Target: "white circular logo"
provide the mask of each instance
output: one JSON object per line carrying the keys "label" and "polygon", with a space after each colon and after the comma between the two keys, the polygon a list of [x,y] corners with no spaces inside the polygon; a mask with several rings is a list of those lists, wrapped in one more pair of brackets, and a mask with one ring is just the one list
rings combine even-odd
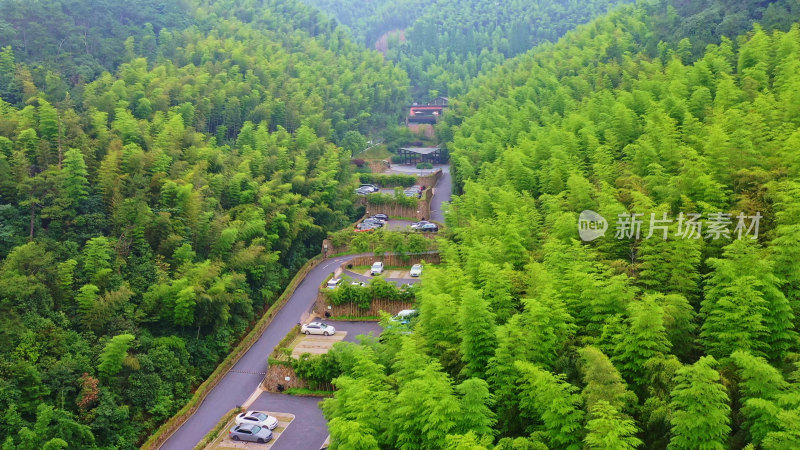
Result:
{"label": "white circular logo", "polygon": [[580,237],[583,241],[590,242],[602,236],[604,236],[608,228],[608,222],[599,214],[590,210],[585,210],[580,213],[578,221],[578,229]]}

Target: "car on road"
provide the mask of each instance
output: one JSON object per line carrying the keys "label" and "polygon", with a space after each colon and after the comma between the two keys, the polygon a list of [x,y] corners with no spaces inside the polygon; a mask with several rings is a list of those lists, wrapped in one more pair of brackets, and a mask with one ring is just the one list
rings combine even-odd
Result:
{"label": "car on road", "polygon": [[276,428],[278,424],[278,419],[263,412],[259,411],[248,411],[239,414],[236,418],[236,424],[239,425],[245,424],[256,425],[272,430]]}
{"label": "car on road", "polygon": [[416,264],[411,267],[410,272],[410,276],[413,277],[417,277],[421,276],[422,271],[423,267],[421,264]]}
{"label": "car on road", "polygon": [[330,289],[334,289],[338,287],[341,282],[341,278],[331,278],[327,283],[327,288]]}
{"label": "car on road", "polygon": [[374,262],[370,270],[370,275],[374,276],[382,274],[382,273],[384,269],[384,264],[381,262]]}
{"label": "car on road", "polygon": [[424,232],[438,232],[438,227],[439,226],[434,223],[426,223],[416,228],[417,231]]}
{"label": "car on road", "polygon": [[389,217],[385,214],[380,213],[372,216],[374,218],[379,219],[384,221],[388,221],[389,219]]}
{"label": "car on road", "polygon": [[366,283],[361,281],[354,281],[350,284],[354,286],[365,287],[366,285]]}
{"label": "car on road", "polygon": [[306,324],[302,325],[301,332],[307,335],[322,335],[327,336],[334,335],[336,332],[335,328],[322,322],[313,322]]}
{"label": "car on road", "polygon": [[229,432],[229,437],[235,441],[244,441],[262,443],[268,443],[272,438],[272,432],[268,428],[249,424],[241,424],[233,427]]}

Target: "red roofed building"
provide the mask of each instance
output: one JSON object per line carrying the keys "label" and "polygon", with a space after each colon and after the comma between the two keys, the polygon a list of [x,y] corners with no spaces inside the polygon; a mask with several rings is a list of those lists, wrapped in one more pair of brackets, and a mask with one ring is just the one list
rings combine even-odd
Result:
{"label": "red roofed building", "polygon": [[435,106],[428,105],[424,106],[410,106],[409,113],[407,119],[407,124],[421,123],[428,124],[435,124],[441,116],[445,107],[443,106]]}

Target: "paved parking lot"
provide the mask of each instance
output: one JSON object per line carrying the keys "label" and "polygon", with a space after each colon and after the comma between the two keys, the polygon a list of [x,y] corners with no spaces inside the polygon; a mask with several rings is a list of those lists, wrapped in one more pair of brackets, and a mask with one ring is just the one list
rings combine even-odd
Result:
{"label": "paved parking lot", "polygon": [[390,174],[394,174],[415,175],[420,176],[429,175],[435,172],[439,169],[445,170],[448,169],[448,165],[434,165],[433,169],[417,169],[415,164],[392,164],[391,167],[384,173]]}
{"label": "paved parking lot", "polygon": [[383,228],[390,231],[412,231],[410,225],[415,222],[408,220],[400,220],[390,219]]}
{"label": "paved parking lot", "polygon": [[224,428],[219,437],[208,446],[206,448],[210,450],[237,449],[250,449],[269,450],[273,448],[284,434],[290,425],[295,419],[296,415],[288,413],[282,413],[260,410],[278,419],[278,426],[272,430],[273,434],[273,438],[270,442],[263,444],[252,442],[235,441],[229,438],[228,432],[233,426],[235,422],[233,420]]}
{"label": "paved parking lot", "polygon": [[367,335],[371,333],[376,337],[380,335],[382,329],[377,322],[357,321],[333,321],[322,318],[316,318],[312,321],[322,321],[335,327],[337,331],[336,335],[329,337],[330,338],[337,337],[340,333],[344,333],[344,338],[340,341],[349,342],[358,342],[357,337],[360,335]]}
{"label": "paved parking lot", "polygon": [[[386,279],[411,279],[408,269],[385,269],[382,276]],[[365,277],[371,277],[370,273],[370,269],[367,269],[359,274]]]}
{"label": "paved parking lot", "polygon": [[[319,450],[328,435],[327,423],[318,404],[323,399],[315,397],[305,397],[263,392],[253,403],[250,408],[256,410],[281,410],[296,416],[289,427],[285,429],[280,439],[275,440],[269,450]],[[262,449],[267,448],[262,444],[253,444],[249,447]]]}
{"label": "paved parking lot", "polygon": [[343,341],[349,333],[341,329],[333,323],[325,322],[336,327],[336,334],[332,336],[308,335],[300,335],[292,348],[292,356],[296,358],[305,353],[309,353],[315,355],[327,353],[335,343]]}
{"label": "paved parking lot", "polygon": [[[413,284],[419,282],[419,278],[411,278],[408,274],[408,270],[397,271],[388,270],[384,272],[384,279],[389,282],[399,285],[408,283],[409,284]],[[362,273],[355,272],[351,270],[345,270],[342,274],[348,277],[368,283],[373,277],[370,275],[368,270]],[[387,276],[394,272],[399,272],[399,274],[405,276],[393,277]]]}

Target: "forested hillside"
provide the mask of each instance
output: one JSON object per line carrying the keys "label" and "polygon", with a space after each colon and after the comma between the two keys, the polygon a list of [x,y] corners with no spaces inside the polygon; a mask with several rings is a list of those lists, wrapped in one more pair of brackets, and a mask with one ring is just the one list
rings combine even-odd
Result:
{"label": "forested hillside", "polygon": [[316,6],[332,15],[353,30],[353,34],[370,46],[384,33],[394,30],[405,30],[405,40],[390,37],[387,57],[407,71],[415,88],[415,96],[421,100],[442,95],[456,96],[464,93],[471,78],[500,64],[505,58],[524,52],[543,41],[554,41],[574,27],[606,12],[624,0],[562,1],[547,0],[533,3],[523,0],[498,2],[485,0],[446,0],[424,1],[415,0],[370,2],[368,7],[362,7],[362,2],[351,0],[305,0],[308,4]]}
{"label": "forested hillside", "polygon": [[[392,146],[405,144],[410,132],[398,125],[408,103],[447,94],[454,100],[435,132],[450,156],[455,192],[437,242],[443,265],[426,265],[416,300],[419,317],[406,326],[384,318],[381,338],[336,344],[330,353],[303,361],[310,378],[338,389],[322,405],[335,449],[768,449],[800,449],[800,17],[797,0],[656,0],[528,1],[174,0],[113,3],[106,0],[29,2],[0,0],[0,411],[2,449],[132,449],[181,407],[329,235],[364,215],[356,204],[351,150],[362,149],[368,135],[395,135]],[[584,234],[585,210],[606,218],[604,236]],[[386,57],[371,49],[376,39],[393,30],[403,30],[405,39],[389,38]]]}
{"label": "forested hillside", "polygon": [[[407,102],[408,79],[403,72],[384,63],[380,55],[355,44],[310,9],[293,2],[215,3],[211,6],[195,5],[190,21],[198,25],[183,29],[161,30],[145,52],[136,34],[123,40],[121,66],[86,84],[54,83],[69,72],[39,77],[25,61],[46,61],[51,47],[42,46],[38,55],[5,40],[0,55],[0,92],[13,94],[0,98],[0,410],[0,437],[7,448],[53,448],[134,448],[153,428],[177,411],[248,327],[274,299],[304,260],[317,254],[327,232],[351,223],[358,215],[353,200],[349,154],[333,144],[348,135],[398,121],[399,108]],[[38,16],[19,18],[19,24],[38,22]],[[76,53],[63,58],[79,61]]]}
{"label": "forested hillside", "polygon": [[[394,30],[404,30],[404,40],[389,37],[388,58],[407,71],[415,88],[415,99],[424,100],[440,95],[459,97],[468,91],[476,75],[489,72],[508,58],[524,52],[541,43],[554,42],[568,31],[629,1],[625,0],[595,0],[589,1],[555,0],[530,1],[450,0],[423,1],[417,0],[364,2],[352,0],[304,0],[308,4],[318,7],[351,28],[353,34],[371,48],[382,34]],[[765,1],[748,0],[730,1],[715,0],[708,1],[658,0],[644,3],[655,20],[651,30],[656,36],[651,39],[653,46],[660,41],[677,42],[685,37],[692,37],[694,45],[693,57],[700,56],[708,43],[719,43],[721,36],[736,36],[750,29],[755,19],[767,28],[780,27],[787,30],[794,18],[800,17],[800,5],[792,0]]]}
{"label": "forested hillside", "polygon": [[[0,4],[0,48],[11,44],[18,60],[27,64],[42,81],[49,77],[49,84],[56,82],[48,71],[62,75],[63,82],[74,85],[91,81],[105,70],[113,70],[125,59],[125,42],[128,37],[134,37],[141,54],[155,55],[158,36],[162,30],[172,31],[183,29],[194,22],[189,0],[138,0],[135,7],[111,0],[51,0],[44,2],[30,2],[14,0],[2,0]],[[0,91],[0,95],[7,101],[18,93],[13,90]]]}
{"label": "forested hillside", "polygon": [[[454,200],[447,218],[451,239],[439,241],[446,264],[426,272],[418,297],[419,318],[411,335],[387,329],[379,342],[339,346],[330,358],[338,364],[331,374],[339,391],[322,405],[333,436],[333,448],[473,449],[746,448],[783,449],[800,447],[798,339],[800,264],[798,124],[800,25],[773,33],[757,25],[746,34],[703,48],[697,60],[692,39],[660,44],[654,40],[664,19],[645,7],[626,7],[568,34],[556,44],[537,48],[483,79],[450,124],[453,171],[463,194]],[[578,217],[581,211],[594,210],[609,220],[606,235],[588,243],[579,240]],[[634,213],[643,221],[640,236],[617,224]],[[685,218],[698,213],[708,227],[693,232]],[[671,218],[654,229],[648,227],[653,219]]]}

